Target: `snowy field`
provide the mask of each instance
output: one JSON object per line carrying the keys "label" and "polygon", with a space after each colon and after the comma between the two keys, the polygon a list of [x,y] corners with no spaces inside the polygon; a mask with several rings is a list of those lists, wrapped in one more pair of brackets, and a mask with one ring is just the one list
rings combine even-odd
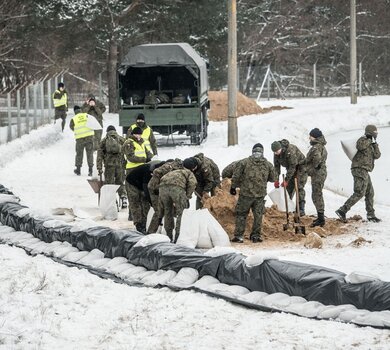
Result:
{"label": "snowy field", "polygon": [[[227,302],[192,292],[173,292],[167,289],[138,288],[115,284],[74,268],[65,267],[41,256],[29,257],[20,249],[0,245],[0,349],[74,349],[255,349],[332,349],[347,348],[378,349],[390,348],[390,331],[364,328],[328,321],[316,321],[283,314],[270,314],[246,309]],[[380,127],[378,141],[383,157],[378,160],[372,176],[377,202],[376,206],[377,216],[384,220],[381,224],[363,223],[357,231],[349,235],[327,238],[322,250],[308,250],[301,246],[287,244],[271,251],[282,259],[304,262],[333,268],[346,273],[354,271],[368,271],[377,275],[383,280],[390,281],[390,267],[389,240],[390,218],[388,214],[390,203],[389,175],[386,168],[390,153],[390,102],[387,96],[360,98],[357,105],[350,105],[349,98],[333,98],[264,102],[261,106],[282,105],[294,108],[261,115],[238,118],[240,145],[227,147],[227,122],[211,122],[207,141],[199,146],[188,146],[160,149],[158,158],[187,157],[202,151],[222,168],[234,160],[249,156],[253,145],[258,142],[264,144],[266,157],[272,161],[271,142],[285,137],[306,153],[309,148],[308,133],[313,127],[320,127],[328,141],[329,160],[325,196],[326,216],[335,217],[334,212],[351,193],[352,181],[350,162],[340,147],[340,140],[362,136],[366,124],[372,123]],[[45,126],[9,144],[0,146],[0,183],[13,191],[29,207],[49,212],[54,208],[72,208],[98,217],[97,197],[86,181],[87,168],[85,163],[80,178],[74,175],[74,136],[68,127],[62,135],[52,126]],[[131,227],[123,210],[116,222],[98,222],[115,227]],[[351,247],[349,243],[360,236],[372,242],[359,248]],[[360,214],[365,219],[364,202],[359,202],[348,215]],[[118,126],[118,115],[106,114],[104,124]],[[307,214],[315,214],[310,198],[310,184],[307,188]],[[240,249],[248,255],[262,249],[260,244]]]}

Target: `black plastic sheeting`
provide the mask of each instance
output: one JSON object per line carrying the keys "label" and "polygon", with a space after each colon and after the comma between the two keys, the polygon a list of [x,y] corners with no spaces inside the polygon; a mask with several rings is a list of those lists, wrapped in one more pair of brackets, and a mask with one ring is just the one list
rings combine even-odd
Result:
{"label": "black plastic sheeting", "polygon": [[249,267],[244,263],[245,256],[240,254],[228,254],[218,257],[209,257],[196,250],[168,243],[160,243],[142,247],[133,246],[144,236],[136,231],[126,230],[115,230],[105,227],[95,227],[76,232],[71,232],[72,226],[66,225],[54,228],[47,228],[43,226],[44,221],[35,219],[27,215],[21,218],[17,216],[16,212],[25,207],[17,203],[0,203],[0,221],[5,225],[13,227],[16,231],[25,231],[46,242],[59,241],[66,241],[81,250],[99,249],[109,258],[120,256],[127,258],[131,264],[142,266],[151,270],[161,269],[178,271],[184,267],[190,267],[199,271],[200,276],[211,275],[223,283],[243,286],[252,291],[262,291],[270,294],[279,292],[294,296],[300,296],[309,301],[317,301],[327,305],[333,305],[352,304],[358,308],[373,311],[390,310],[390,283],[381,281],[369,282],[358,284],[350,284],[344,281],[345,274],[338,271],[313,265],[272,259],[264,261],[261,265]]}

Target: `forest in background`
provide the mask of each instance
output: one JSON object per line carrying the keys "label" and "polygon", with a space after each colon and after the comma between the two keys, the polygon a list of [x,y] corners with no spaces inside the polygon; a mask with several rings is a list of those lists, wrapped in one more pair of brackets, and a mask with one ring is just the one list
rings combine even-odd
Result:
{"label": "forest in background", "polygon": [[[78,78],[96,82],[99,73],[103,73],[109,97],[109,105],[111,112],[117,110],[116,85],[116,70],[129,47],[145,43],[186,42],[193,46],[210,63],[210,87],[216,91],[227,85],[227,0],[123,0],[3,0],[0,5],[0,91],[4,91],[64,70]],[[240,90],[247,95],[254,95],[262,82],[265,69],[268,65],[284,84],[302,90],[302,95],[309,89],[313,64],[317,65],[317,76],[320,95],[336,94],[349,84],[350,1],[318,0],[237,0],[237,11],[238,61],[240,76]],[[390,94],[389,54],[390,42],[390,0],[356,0],[357,24],[357,54],[363,68],[363,84],[365,94]]]}

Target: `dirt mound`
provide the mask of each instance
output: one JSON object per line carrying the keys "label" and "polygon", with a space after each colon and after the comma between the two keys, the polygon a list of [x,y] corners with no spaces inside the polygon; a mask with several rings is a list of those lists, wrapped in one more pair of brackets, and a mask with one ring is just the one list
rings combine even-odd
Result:
{"label": "dirt mound", "polygon": [[[228,234],[231,239],[234,235],[235,221],[235,207],[238,196],[234,196],[230,195],[229,191],[231,183],[229,179],[225,179],[222,183],[222,188],[218,190],[215,196],[207,199],[204,204],[204,207],[209,209],[212,214],[219,222]],[[304,234],[295,234],[295,229],[290,227],[287,231],[283,230],[283,226],[286,222],[286,214],[277,210],[275,206],[267,208],[263,217],[262,236],[265,241],[285,242],[288,241],[297,242],[305,239]],[[306,234],[313,232],[317,233],[320,237],[324,237],[343,234],[351,231],[355,227],[357,220],[351,222],[346,224],[336,219],[327,218],[325,227],[309,227],[315,217],[305,216],[301,220],[306,227]],[[250,232],[253,222],[253,216],[251,211],[248,216],[244,237],[249,239]],[[293,222],[293,218],[290,214],[290,222]]]}
{"label": "dirt mound", "polygon": [[[209,91],[208,95],[210,102],[210,109],[208,115],[209,120],[214,121],[226,121],[228,118],[228,98],[227,91]],[[254,114],[260,114],[267,113],[273,110],[279,110],[288,108],[289,107],[275,106],[268,108],[262,108],[258,105],[254,99],[249,98],[242,94],[243,93],[238,92],[237,97],[237,117]]]}

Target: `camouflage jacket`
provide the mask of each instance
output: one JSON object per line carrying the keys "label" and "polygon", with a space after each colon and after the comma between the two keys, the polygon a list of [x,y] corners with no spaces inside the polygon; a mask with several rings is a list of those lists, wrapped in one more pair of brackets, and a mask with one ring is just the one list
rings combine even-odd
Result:
{"label": "camouflage jacket", "polygon": [[[137,123],[134,124],[141,128],[144,133],[144,131],[146,128],[150,128],[150,133],[149,140],[150,146],[154,155],[156,155],[158,154],[157,149],[157,142],[154,135],[153,130],[152,128],[145,123],[142,125],[140,125]],[[132,128],[132,126],[131,125],[127,131],[127,135],[125,136],[129,137],[131,136]]]}
{"label": "camouflage jacket", "polygon": [[103,113],[105,112],[106,108],[103,103],[97,100],[95,102],[95,106],[91,106],[87,103],[84,103],[82,106],[82,111],[95,117],[100,124],[101,125],[103,126]]}
{"label": "camouflage jacket", "polygon": [[318,138],[311,141],[312,146],[309,151],[306,157],[306,169],[309,176],[312,176],[320,174],[326,174],[327,169],[326,166],[327,155],[327,151],[325,147],[326,143],[324,136]]}
{"label": "camouflage jacket", "polygon": [[154,155],[145,148],[146,154],[147,157],[140,157],[135,155],[135,150],[133,142],[137,142],[137,143],[141,144],[144,142],[142,138],[139,142],[134,136],[130,136],[130,137],[126,139],[123,145],[122,150],[125,158],[128,162],[139,163],[145,163],[151,160],[153,156]]}
{"label": "camouflage jacket", "polygon": [[235,161],[231,163],[222,170],[222,178],[232,178],[234,171],[235,168],[239,161]]}
{"label": "camouflage jacket", "polygon": [[194,172],[197,182],[196,190],[200,196],[204,192],[209,192],[220,183],[220,179],[219,170],[215,163],[209,158],[205,157],[203,153],[200,153],[194,156],[198,164],[197,168]]}
{"label": "camouflage jacket", "polygon": [[176,158],[176,159],[170,162],[168,162],[153,171],[153,175],[148,184],[149,192],[154,193],[158,190],[160,183],[162,177],[171,171],[181,169],[183,169],[182,161],[180,159]]}
{"label": "camouflage jacket", "polygon": [[374,161],[380,158],[381,154],[379,147],[377,143],[372,143],[371,139],[365,136],[361,136],[358,140],[356,144],[357,152],[352,160],[351,168],[361,168],[366,170],[370,173],[374,168]]}
{"label": "camouflage jacket", "polygon": [[285,180],[290,181],[294,177],[297,170],[301,172],[305,172],[305,157],[303,153],[299,150],[297,146],[290,144],[288,140],[283,139],[279,142],[282,144],[282,151],[280,155],[274,155],[274,163],[277,179],[280,175],[281,171],[281,166],[286,167],[286,175]]}
{"label": "camouflage jacket", "polygon": [[123,146],[125,139],[118,134],[115,130],[110,130],[107,134],[101,141],[97,153],[97,157],[96,162],[98,170],[102,170],[104,164],[104,167],[113,166],[123,165],[124,161],[123,162],[124,157],[122,151],[116,154],[108,153],[106,149],[106,143],[107,137],[112,137],[117,138],[119,143]]}
{"label": "camouflage jacket", "polygon": [[264,197],[267,193],[267,182],[274,182],[276,178],[275,175],[275,171],[273,165],[263,157],[257,158],[251,155],[250,157],[240,160],[235,167],[232,179],[232,187],[235,188],[240,187],[240,195],[251,197]]}
{"label": "camouflage jacket", "polygon": [[181,188],[185,190],[187,198],[190,199],[196,187],[197,183],[196,179],[194,175],[190,170],[184,168],[182,169],[174,170],[169,172],[161,178],[160,186],[169,185],[176,186]]}

